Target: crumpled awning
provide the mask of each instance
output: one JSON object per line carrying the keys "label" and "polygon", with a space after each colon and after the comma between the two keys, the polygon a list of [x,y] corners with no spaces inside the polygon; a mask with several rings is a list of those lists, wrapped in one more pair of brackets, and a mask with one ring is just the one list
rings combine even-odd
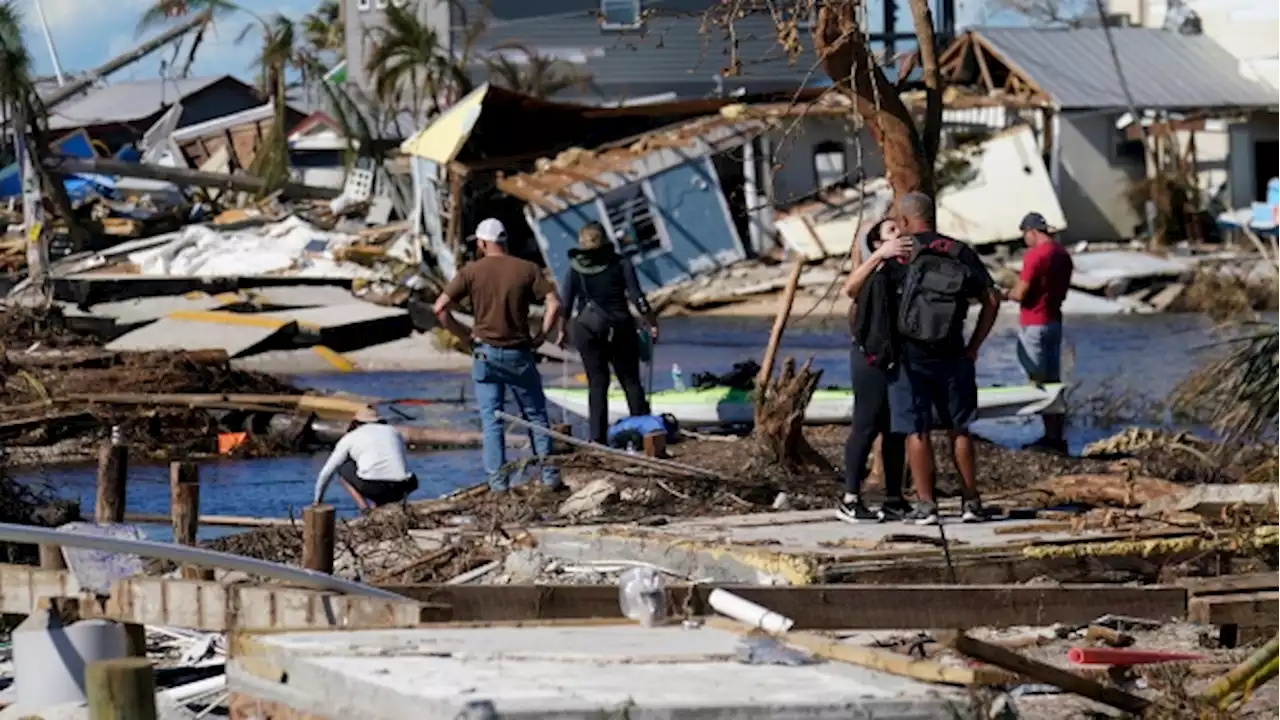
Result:
{"label": "crumpled awning", "polygon": [[421,130],[401,144],[400,149],[403,153],[420,157],[442,165],[452,162],[464,146],[480,117],[484,99],[489,91],[490,85],[486,83],[465,96],[450,108]]}

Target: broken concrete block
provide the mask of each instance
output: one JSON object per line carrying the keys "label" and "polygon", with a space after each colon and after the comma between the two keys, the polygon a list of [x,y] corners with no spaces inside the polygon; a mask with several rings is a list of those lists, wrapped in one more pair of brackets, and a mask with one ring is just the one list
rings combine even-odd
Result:
{"label": "broken concrete block", "polygon": [[559,508],[558,514],[563,517],[588,518],[597,516],[603,513],[604,509],[618,500],[620,495],[616,484],[609,480],[599,479],[589,483],[566,499]]}

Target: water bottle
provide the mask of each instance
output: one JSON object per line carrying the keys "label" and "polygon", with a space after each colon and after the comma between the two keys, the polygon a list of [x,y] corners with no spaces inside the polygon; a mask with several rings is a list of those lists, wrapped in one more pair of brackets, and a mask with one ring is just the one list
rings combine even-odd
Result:
{"label": "water bottle", "polygon": [[673,386],[676,391],[683,391],[687,388],[684,383],[681,368],[677,363],[673,363],[671,370],[671,374]]}

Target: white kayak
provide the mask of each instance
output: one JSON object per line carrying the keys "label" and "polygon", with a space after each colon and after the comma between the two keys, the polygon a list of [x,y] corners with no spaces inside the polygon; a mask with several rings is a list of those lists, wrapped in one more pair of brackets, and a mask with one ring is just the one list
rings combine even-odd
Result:
{"label": "white kayak", "polygon": [[[721,387],[700,390],[665,390],[650,394],[651,411],[655,414],[670,414],[684,427],[744,424],[752,424],[754,416],[754,401],[750,391]],[[1063,396],[1066,386],[1060,382],[1046,385],[996,386],[980,388],[978,394],[979,415],[980,419],[1039,414],[1049,410],[1063,412],[1065,404]],[[851,389],[818,389],[814,394],[806,410],[805,423],[814,425],[849,424],[852,420],[854,394]],[[588,391],[584,388],[547,387],[545,391],[547,400],[568,412],[586,418],[588,414]],[[614,422],[629,415],[624,394],[618,389],[609,392],[609,422]]]}

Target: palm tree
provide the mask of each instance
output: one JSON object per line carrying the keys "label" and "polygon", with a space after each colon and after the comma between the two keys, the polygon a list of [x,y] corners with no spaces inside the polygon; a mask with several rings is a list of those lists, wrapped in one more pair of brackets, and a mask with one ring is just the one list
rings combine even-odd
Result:
{"label": "palm tree", "polygon": [[[485,63],[491,79],[495,84],[516,92],[545,99],[572,88],[582,89],[590,84],[591,76],[581,73],[569,63],[537,53],[522,45],[516,44],[506,44],[493,48],[498,52],[486,58]],[[516,50],[516,57],[501,51]],[[523,55],[522,62],[515,58]]]}
{"label": "palm tree", "polygon": [[299,22],[306,49],[312,55],[320,57],[326,54],[343,55],[344,31],[339,0],[322,0],[314,11],[303,16]]}
{"label": "palm tree", "polygon": [[235,41],[241,42],[256,29],[261,33],[261,49],[253,64],[259,66],[259,77],[262,91],[272,99],[274,111],[271,129],[253,160],[251,171],[263,179],[269,191],[273,191],[288,181],[289,163],[285,119],[288,111],[286,100],[286,82],[288,69],[305,67],[305,59],[300,56],[296,45],[297,34],[293,20],[278,12],[268,18],[255,17],[257,21],[246,26]]}
{"label": "palm tree", "polygon": [[[188,76],[195,58],[196,52],[201,45],[206,32],[216,19],[238,11],[250,12],[230,0],[154,0],[138,21],[135,32],[137,36],[148,30],[176,19],[199,13],[208,12],[207,20],[196,32],[181,72],[182,77]],[[175,44],[175,59],[181,42]]]}
{"label": "palm tree", "polygon": [[407,104],[416,119],[423,119],[426,115],[439,113],[448,90],[463,92],[469,89],[469,82],[464,82],[465,73],[459,70],[435,31],[421,21],[413,10],[390,4],[387,8],[382,26],[371,29],[370,34],[373,44],[366,66],[374,81],[374,95],[383,104],[392,107]]}

